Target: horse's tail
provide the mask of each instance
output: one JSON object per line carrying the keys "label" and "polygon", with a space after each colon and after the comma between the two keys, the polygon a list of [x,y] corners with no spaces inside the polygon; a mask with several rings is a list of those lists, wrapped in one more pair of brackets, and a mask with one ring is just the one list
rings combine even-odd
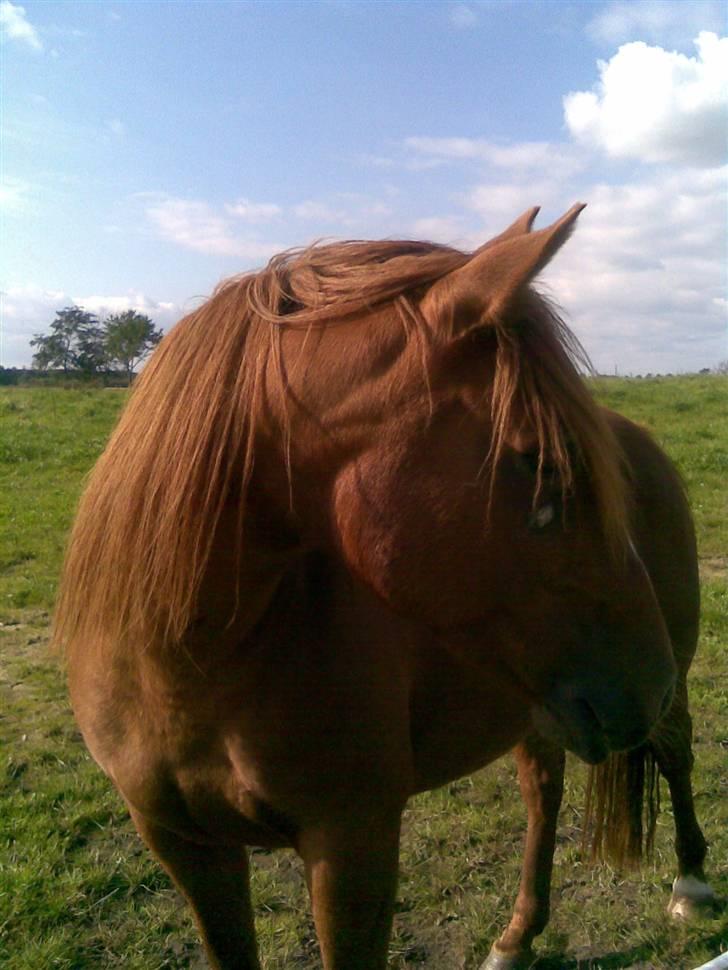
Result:
{"label": "horse's tail", "polygon": [[592,861],[606,859],[618,868],[638,865],[644,856],[649,858],[653,851],[655,828],[660,806],[658,766],[652,745],[648,742],[629,752],[612,754],[601,764],[590,769],[587,787],[583,840],[583,849]]}

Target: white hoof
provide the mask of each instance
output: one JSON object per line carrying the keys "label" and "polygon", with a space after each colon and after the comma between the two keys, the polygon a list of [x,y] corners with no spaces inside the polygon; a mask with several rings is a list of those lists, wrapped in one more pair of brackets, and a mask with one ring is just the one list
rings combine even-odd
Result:
{"label": "white hoof", "polygon": [[485,962],[481,965],[480,970],[528,970],[535,961],[535,954],[530,950],[517,954],[508,954],[500,951],[494,943]]}
{"label": "white hoof", "polygon": [[693,876],[684,876],[675,879],[671,898],[668,904],[667,911],[674,920],[690,920],[705,915],[712,907],[715,899],[713,891],[709,884]]}

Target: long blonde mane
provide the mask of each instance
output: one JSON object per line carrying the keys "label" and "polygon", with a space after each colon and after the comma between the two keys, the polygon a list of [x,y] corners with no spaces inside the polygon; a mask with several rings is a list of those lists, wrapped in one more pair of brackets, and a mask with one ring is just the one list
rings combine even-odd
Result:
{"label": "long blonde mane", "polygon": [[[287,393],[279,343],[283,328],[330,326],[352,315],[391,304],[394,326],[425,328],[416,299],[428,285],[467,262],[469,255],[448,247],[410,241],[352,242],[313,246],[275,256],[264,270],[224,281],[206,303],[180,321],[165,338],[140,377],[106,449],[90,476],[69,542],[54,623],[54,643],[73,650],[101,637],[119,646],[128,640],[178,642],[189,627],[223,507],[233,499],[240,509],[239,533],[254,461],[254,435],[261,409],[265,375],[276,374],[282,395]],[[531,292],[527,326],[498,326],[497,366],[492,398],[494,436],[491,457],[495,467],[516,414],[526,413],[537,434],[541,454],[556,464],[567,488],[572,482],[575,452],[589,471],[607,535],[622,535],[627,517],[617,445],[578,372],[586,358],[574,337],[546,302]]]}

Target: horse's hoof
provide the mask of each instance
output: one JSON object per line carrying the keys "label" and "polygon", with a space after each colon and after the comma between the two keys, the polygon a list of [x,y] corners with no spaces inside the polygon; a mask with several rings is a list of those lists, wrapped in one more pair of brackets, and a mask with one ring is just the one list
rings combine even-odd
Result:
{"label": "horse's hoof", "polygon": [[713,891],[709,884],[693,876],[686,876],[675,879],[671,898],[668,904],[667,912],[675,921],[687,921],[700,918],[712,913],[715,899]]}
{"label": "horse's hoof", "polygon": [[522,951],[517,954],[509,954],[498,949],[496,944],[494,944],[485,962],[481,965],[480,970],[528,970],[532,965],[536,958],[532,950]]}

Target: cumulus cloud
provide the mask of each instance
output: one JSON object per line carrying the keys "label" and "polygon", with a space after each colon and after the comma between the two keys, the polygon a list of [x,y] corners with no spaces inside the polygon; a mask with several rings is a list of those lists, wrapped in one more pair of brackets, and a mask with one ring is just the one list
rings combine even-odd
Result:
{"label": "cumulus cloud", "polygon": [[671,163],[709,167],[721,164],[725,159],[728,110],[728,38],[704,31],[696,38],[697,55],[693,57],[640,42],[624,44],[608,62],[599,62],[600,79],[595,90],[572,92],[563,99],[566,124],[576,140],[616,158],[633,158],[652,163]]}
{"label": "cumulus cloud", "polygon": [[621,370],[639,373],[691,370],[713,365],[726,356],[726,327],[724,271],[727,256],[723,197],[728,168],[707,170],[689,169],[678,172],[666,170],[651,178],[620,185],[596,184],[585,191],[588,207],[580,218],[575,235],[543,276],[560,302],[568,309],[571,322],[600,370],[611,373],[616,362]]}
{"label": "cumulus cloud", "polygon": [[[574,167],[574,177],[566,180],[545,162],[563,146],[535,143],[496,146],[485,140],[462,138],[434,139],[416,138],[408,141],[409,150],[454,160],[488,160],[481,181],[453,197],[463,209],[460,218],[419,218],[414,224],[421,235],[473,249],[502,230],[517,216],[535,204],[544,207],[538,225],[549,224],[579,198],[589,203],[573,238],[544,273],[542,285],[568,311],[568,318],[600,371],[612,373],[616,364],[621,373],[686,371],[709,367],[728,356],[725,283],[728,242],[725,232],[725,190],[728,168],[709,164],[710,154],[699,167],[690,155],[691,164],[635,167],[631,180],[612,185],[609,180],[610,170]],[[704,103],[705,86],[696,85],[696,109]],[[684,157],[675,152],[671,157],[676,162]]]}
{"label": "cumulus cloud", "polygon": [[[616,364],[621,373],[662,373],[710,368],[728,355],[725,279],[728,245],[725,232],[725,189],[728,167],[672,169],[648,169],[629,181],[614,185],[584,177],[568,186],[554,179],[482,182],[458,197],[464,213],[457,219],[436,217],[416,221],[421,235],[473,249],[505,228],[517,216],[536,203],[543,206],[536,228],[549,224],[579,198],[589,203],[570,241],[547,268],[538,284],[566,310],[569,322],[601,372],[612,373]],[[473,215],[480,225],[474,228]]]}
{"label": "cumulus cloud", "polygon": [[686,38],[695,37],[700,30],[712,30],[719,32],[725,23],[725,8],[721,0],[692,0],[688,3],[671,0],[640,0],[639,4],[631,0],[619,0],[602,7],[587,26],[587,33],[595,41],[611,45],[633,40],[648,40],[656,43],[682,46]]}
{"label": "cumulus cloud", "polygon": [[0,29],[4,37],[27,45],[37,51],[41,51],[43,47],[35,27],[27,20],[25,9],[21,6],[13,4],[10,0],[0,0]]}
{"label": "cumulus cloud", "polygon": [[256,262],[266,260],[283,246],[277,244],[239,236],[235,231],[230,219],[218,212],[206,202],[165,196],[148,205],[145,213],[161,238],[200,252],[214,255],[231,256]]}
{"label": "cumulus cloud", "polygon": [[47,332],[57,310],[76,304],[101,317],[131,309],[150,316],[157,326],[167,329],[182,315],[183,308],[172,302],[159,300],[138,292],[132,292],[122,295],[74,295],[62,290],[46,290],[31,286],[9,287],[1,294],[3,323],[0,346],[2,366],[11,367],[30,366],[33,351],[29,342],[34,334]]}

